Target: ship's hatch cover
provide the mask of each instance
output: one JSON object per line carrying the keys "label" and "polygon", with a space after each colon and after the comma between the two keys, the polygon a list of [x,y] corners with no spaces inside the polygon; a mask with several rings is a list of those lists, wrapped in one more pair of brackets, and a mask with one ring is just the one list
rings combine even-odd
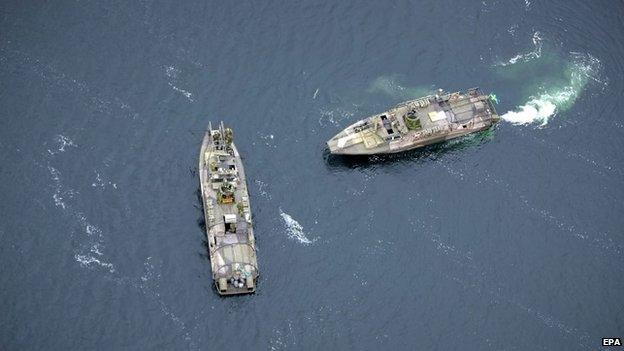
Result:
{"label": "ship's hatch cover", "polygon": [[237,221],[236,217],[237,218],[235,214],[224,214],[224,219],[225,223],[236,223]]}
{"label": "ship's hatch cover", "polygon": [[428,113],[430,120],[433,122],[441,121],[446,119],[446,115],[444,111],[434,111]]}

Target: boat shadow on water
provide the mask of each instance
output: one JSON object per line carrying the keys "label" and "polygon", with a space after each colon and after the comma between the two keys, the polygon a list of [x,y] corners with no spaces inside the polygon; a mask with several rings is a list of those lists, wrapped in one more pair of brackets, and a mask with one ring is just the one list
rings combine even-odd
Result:
{"label": "boat shadow on water", "polygon": [[209,249],[209,245],[205,234],[206,232],[206,224],[204,214],[204,209],[202,200],[201,195],[201,190],[199,186],[195,191],[196,198],[196,202],[193,206],[200,212],[196,221],[197,225],[201,231],[199,232],[201,236],[202,240],[202,250],[197,253],[203,259],[209,261],[209,254],[208,256]]}
{"label": "boat shadow on water", "polygon": [[341,168],[356,169],[382,166],[399,163],[416,163],[420,164],[436,160],[447,154],[452,154],[469,148],[480,147],[493,139],[496,131],[496,126],[486,130],[472,134],[466,135],[459,138],[430,145],[416,149],[404,151],[396,153],[371,155],[332,155],[326,146],[323,151],[323,156],[329,168],[337,169]]}

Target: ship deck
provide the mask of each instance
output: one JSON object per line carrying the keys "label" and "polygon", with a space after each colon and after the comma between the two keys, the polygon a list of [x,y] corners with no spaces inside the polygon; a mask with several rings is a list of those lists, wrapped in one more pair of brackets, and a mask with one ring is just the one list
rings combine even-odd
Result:
{"label": "ship deck", "polygon": [[[451,138],[477,131],[499,119],[488,96],[484,95],[477,87],[463,92],[448,93],[440,95],[432,95],[404,102],[387,111],[368,117],[349,126],[328,141],[329,152],[341,154],[371,154],[396,152],[447,139],[445,135]],[[420,126],[409,128],[405,119],[409,114]]]}

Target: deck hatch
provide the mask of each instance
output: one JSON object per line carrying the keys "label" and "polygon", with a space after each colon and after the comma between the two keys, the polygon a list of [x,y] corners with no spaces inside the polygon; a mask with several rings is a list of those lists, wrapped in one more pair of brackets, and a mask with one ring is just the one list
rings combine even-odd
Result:
{"label": "deck hatch", "polygon": [[428,113],[429,117],[432,122],[436,122],[447,119],[446,118],[446,115],[444,111],[433,111]]}

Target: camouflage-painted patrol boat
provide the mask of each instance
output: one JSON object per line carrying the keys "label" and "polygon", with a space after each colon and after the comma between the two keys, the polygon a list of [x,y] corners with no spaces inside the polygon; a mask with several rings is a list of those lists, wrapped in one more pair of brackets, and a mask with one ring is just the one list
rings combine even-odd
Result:
{"label": "camouflage-painted patrol boat", "polygon": [[409,150],[452,139],[489,128],[500,120],[493,103],[496,99],[495,95],[486,95],[478,88],[473,88],[465,91],[446,93],[440,89],[436,94],[404,102],[385,112],[368,117],[349,126],[332,138],[327,143],[329,150],[332,154],[353,155],[365,155],[393,153]]}
{"label": "camouflage-painted patrol boat", "polygon": [[213,129],[210,123],[202,143],[199,161],[199,171],[210,259],[213,277],[218,293],[222,295],[242,294],[255,292],[258,275],[256,249],[249,198],[248,189],[241,157],[233,141],[233,131],[229,128],[225,128],[222,121],[217,129]]}

